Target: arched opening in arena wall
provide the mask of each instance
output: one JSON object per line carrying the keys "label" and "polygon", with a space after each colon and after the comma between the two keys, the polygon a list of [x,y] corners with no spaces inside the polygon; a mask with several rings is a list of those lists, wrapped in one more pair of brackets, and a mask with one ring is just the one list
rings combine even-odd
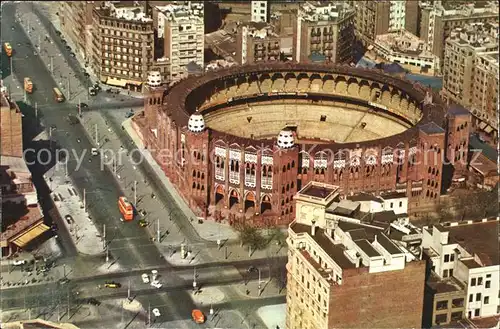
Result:
{"label": "arched opening in arena wall", "polygon": [[272,208],[271,201],[270,197],[268,195],[264,195],[261,202],[261,211],[260,209],[261,214],[262,214],[267,211],[271,211]]}
{"label": "arched opening in arena wall", "polygon": [[224,200],[225,193],[224,188],[222,185],[218,185],[215,192],[215,204],[217,205],[220,201]]}
{"label": "arched opening in arena wall", "polygon": [[248,192],[245,197],[244,206],[244,211],[247,212],[247,210],[252,210],[252,213],[255,212],[255,196],[253,192]]}
{"label": "arched opening in arena wall", "polygon": [[235,190],[233,190],[230,192],[229,199],[229,207],[230,209],[234,206],[239,204],[240,202],[240,197],[239,193]]}

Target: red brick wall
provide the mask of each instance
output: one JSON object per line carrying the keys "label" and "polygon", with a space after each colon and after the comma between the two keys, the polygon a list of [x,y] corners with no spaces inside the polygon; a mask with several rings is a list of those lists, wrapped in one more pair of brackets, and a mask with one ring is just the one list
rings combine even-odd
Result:
{"label": "red brick wall", "polygon": [[328,328],[421,328],[425,278],[425,261],[407,263],[404,270],[376,273],[369,273],[367,268],[344,270],[343,284],[332,288],[331,293],[328,320]]}

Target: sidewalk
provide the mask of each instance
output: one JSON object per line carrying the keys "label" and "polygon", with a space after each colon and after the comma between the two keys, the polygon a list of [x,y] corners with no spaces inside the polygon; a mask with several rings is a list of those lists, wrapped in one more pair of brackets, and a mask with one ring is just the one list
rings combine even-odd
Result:
{"label": "sidewalk", "polygon": [[56,15],[57,9],[49,2],[46,3],[42,2],[36,2],[35,5],[39,8],[41,13],[45,15],[52,23],[55,29],[61,32],[61,36],[71,48],[74,53],[79,64],[90,76],[91,81],[94,83],[98,83],[101,87],[104,90],[108,88],[112,88],[120,90],[120,94],[124,95],[128,95],[139,98],[143,98],[143,94],[139,92],[129,91],[120,87],[113,86],[102,83],[95,73],[92,69],[90,65],[85,66],[86,62],[81,52],[77,50],[71,38],[67,37],[62,29],[61,29],[59,16]]}
{"label": "sidewalk", "polygon": [[84,211],[82,199],[68,178],[66,180],[64,165],[59,162],[44,175],[47,184],[52,191],[51,195],[65,225],[69,232],[72,239],[75,244],[78,251],[83,254],[92,255],[102,254],[103,250],[102,241],[99,232],[86,212]]}
{"label": "sidewalk", "polygon": [[258,280],[253,280],[249,282],[238,283],[233,286],[237,292],[239,294],[248,298],[252,298],[256,299],[264,297],[286,296],[286,288],[279,290],[279,289],[276,283],[276,279],[271,279],[269,282],[269,278],[261,278],[261,291],[259,296],[259,285]]}
{"label": "sidewalk", "polygon": [[[175,193],[171,193],[177,204],[186,215],[191,218],[197,218],[193,211],[189,207],[183,198],[177,193],[175,188],[168,178],[154,159],[149,151],[143,147],[144,145],[132,126],[132,117],[123,122],[122,126],[134,142],[139,150],[140,150],[144,158],[154,170],[158,178],[169,192],[175,191]],[[193,226],[202,239],[211,241],[224,240],[234,240],[238,239],[238,234],[231,226],[209,221],[204,221],[203,224],[198,224],[197,222],[193,222]]]}

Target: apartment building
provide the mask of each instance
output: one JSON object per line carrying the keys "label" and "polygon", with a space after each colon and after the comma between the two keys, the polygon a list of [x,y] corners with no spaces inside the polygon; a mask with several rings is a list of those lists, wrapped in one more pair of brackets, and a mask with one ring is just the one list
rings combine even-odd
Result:
{"label": "apartment building", "polygon": [[156,6],[158,31],[158,37],[163,39],[163,56],[170,65],[169,69],[170,73],[169,80],[176,80],[188,74],[189,69],[188,64],[193,63],[202,69],[204,68],[204,7],[203,3],[193,2],[189,1],[181,4],[171,4],[164,6]]}
{"label": "apartment building", "polygon": [[9,98],[3,90],[0,94],[1,99],[0,122],[0,154],[3,156],[7,156],[22,157],[23,155],[22,119],[22,114],[17,104]]}
{"label": "apartment building", "polygon": [[[353,1],[356,10],[355,21],[356,32],[358,36],[364,43],[369,44],[373,43],[377,35],[388,33],[390,26],[390,17],[391,1],[384,0],[380,1],[362,0],[364,1]],[[393,27],[397,23],[393,21]]]}
{"label": "apartment building", "polygon": [[100,7],[93,9],[93,23],[95,27],[92,45],[93,55],[90,63],[93,71],[103,83],[136,91],[141,91],[143,82],[147,80],[148,72],[153,69],[154,59],[154,31],[152,18],[146,14],[143,6],[136,6],[108,3]]}
{"label": "apartment building", "polygon": [[472,23],[453,30],[446,42],[443,70],[443,88],[442,92],[443,98],[451,102],[459,104],[469,109],[474,117],[473,124],[488,133],[492,132],[497,125],[498,115],[498,98],[499,68],[498,59],[499,53],[498,37],[499,27],[498,23]]}
{"label": "apartment building", "polygon": [[341,63],[348,63],[352,62],[353,56],[354,32],[354,23],[355,13],[353,7],[344,2],[307,2],[300,6],[294,33],[293,48],[295,53],[293,59],[298,62]]}
{"label": "apartment building", "polygon": [[256,23],[261,22],[269,22],[270,14],[269,1],[251,1],[251,21]]}
{"label": "apartment building", "polygon": [[287,242],[289,248],[287,268],[288,273],[287,290],[287,306],[286,329],[328,328],[401,327],[421,327],[425,273],[425,262],[419,260],[417,256],[402,245],[395,242],[388,236],[389,225],[367,224],[362,217],[371,216],[359,212],[360,203],[349,200],[341,200],[339,187],[322,183],[310,182],[300,190],[294,198],[296,202],[296,220],[290,224]]}
{"label": "apartment building", "polygon": [[469,2],[465,4],[462,2],[449,1],[445,3],[441,1],[433,1],[433,3],[423,2],[420,5],[420,26],[419,37],[426,41],[429,50],[434,54],[439,57],[441,64],[443,62],[446,39],[450,36],[452,30],[470,23],[491,23],[498,22],[498,1]]}
{"label": "apartment building", "polygon": [[74,52],[80,54],[86,61],[91,57],[93,29],[93,20],[92,16],[94,8],[98,6],[100,2],[92,1],[62,1],[58,3],[59,8],[58,9],[61,31],[74,47]]}
{"label": "apartment building", "polygon": [[376,36],[373,46],[373,50],[376,54],[378,56],[389,62],[395,62],[400,64],[405,68],[415,73],[432,73],[439,64],[439,59],[431,52],[427,50],[427,46],[424,41],[411,33],[403,29],[396,32],[392,32]]}
{"label": "apartment building", "polygon": [[461,317],[470,319],[492,317],[500,314],[500,290],[499,279],[500,269],[498,245],[498,218],[492,218],[476,222],[454,223],[424,227],[422,245],[424,256],[428,261],[434,274],[441,279],[453,281],[459,292],[461,288],[466,301],[460,302],[460,297],[456,295],[436,303],[432,320],[434,324],[446,324]]}
{"label": "apartment building", "polygon": [[235,59],[240,64],[247,64],[261,62],[276,61],[280,61],[280,38],[278,34],[274,32],[273,26],[263,23],[245,23],[238,26],[236,36],[237,49]]}

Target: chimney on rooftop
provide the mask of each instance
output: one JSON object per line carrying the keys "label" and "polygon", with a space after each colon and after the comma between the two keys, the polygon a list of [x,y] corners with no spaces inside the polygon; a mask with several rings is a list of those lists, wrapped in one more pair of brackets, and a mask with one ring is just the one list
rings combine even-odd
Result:
{"label": "chimney on rooftop", "polygon": [[315,225],[316,221],[314,220],[312,220],[311,231],[311,236],[314,236],[315,235],[316,227]]}

